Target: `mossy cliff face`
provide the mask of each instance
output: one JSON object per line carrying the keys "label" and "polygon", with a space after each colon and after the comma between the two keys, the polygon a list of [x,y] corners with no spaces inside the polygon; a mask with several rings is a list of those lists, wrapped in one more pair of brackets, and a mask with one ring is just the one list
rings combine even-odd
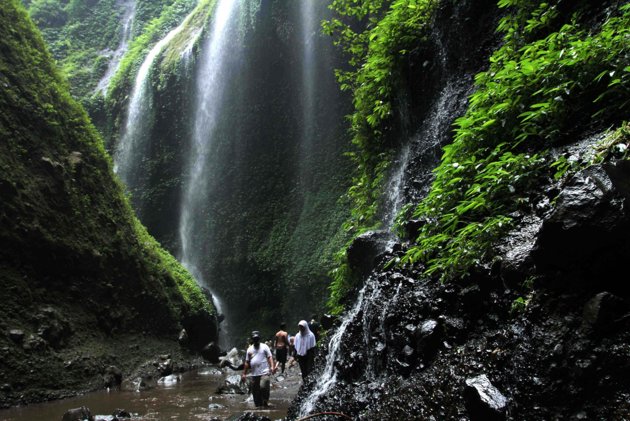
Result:
{"label": "mossy cliff face", "polygon": [[[106,363],[127,367],[130,359],[120,352],[123,332],[127,337],[141,334],[154,338],[166,348],[176,346],[177,332],[184,326],[192,333],[193,346],[201,346],[216,337],[214,310],[190,276],[146,231],[137,220],[112,173],[111,163],[95,130],[81,107],[70,97],[66,83],[54,67],[44,42],[17,1],[6,0],[0,8],[0,110],[0,190],[2,197],[0,208],[0,350],[2,357],[0,371],[7,384],[0,397],[3,404],[43,399],[82,390],[101,387],[101,375]],[[84,355],[94,363],[84,370],[65,367],[63,363]],[[139,349],[134,359],[156,352],[156,346]]]}
{"label": "mossy cliff face", "polygon": [[[214,147],[208,159],[207,191],[198,193],[208,197],[198,218],[204,218],[194,240],[205,257],[200,266],[203,277],[222,300],[232,334],[238,337],[255,328],[272,334],[283,319],[296,322],[324,309],[333,254],[345,241],[341,224],[348,214],[348,204],[339,200],[349,185],[349,162],[342,154],[349,147],[343,117],[349,110],[349,97],[338,91],[333,71],[335,61],[342,65],[328,38],[316,35],[319,18],[309,39],[317,53],[310,82],[317,86],[317,102],[307,114],[302,108],[307,95],[302,76],[303,44],[299,2],[266,1],[244,3],[238,16],[239,34],[232,42],[234,66],[228,79],[220,82],[226,94],[220,112],[217,133],[206,141]],[[149,140],[144,158],[134,166],[143,179],[132,188],[132,203],[142,221],[153,235],[173,253],[180,253],[179,221],[182,210],[182,197],[189,175],[198,80],[207,77],[200,73],[204,44],[202,35],[188,56],[182,54],[185,43],[174,39],[157,58],[151,76],[151,111],[143,122],[147,128],[143,136]],[[119,138],[134,72],[130,71],[115,77],[106,105],[108,121],[102,128],[108,135],[108,147],[114,150]],[[209,32],[210,20],[203,11],[203,19],[191,20],[181,34],[199,29]],[[200,2],[196,11],[214,10],[215,2]],[[308,120],[312,121],[310,146],[303,140]],[[327,13],[326,4],[317,3],[317,16]]]}

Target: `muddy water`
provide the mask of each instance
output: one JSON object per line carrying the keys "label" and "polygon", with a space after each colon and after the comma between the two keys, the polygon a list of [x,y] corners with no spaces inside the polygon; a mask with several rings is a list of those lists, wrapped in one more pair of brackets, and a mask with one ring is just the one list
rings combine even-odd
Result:
{"label": "muddy water", "polygon": [[0,421],[61,421],[64,413],[69,409],[84,406],[88,407],[97,420],[111,420],[111,415],[116,408],[124,409],[133,415],[131,419],[136,421],[195,420],[226,420],[234,418],[245,412],[253,412],[277,420],[286,416],[288,406],[295,395],[301,383],[299,368],[293,367],[287,370],[284,375],[276,374],[272,380],[270,403],[273,407],[257,411],[250,395],[221,395],[216,393],[217,388],[224,385],[225,379],[238,373],[231,371],[220,371],[213,366],[181,375],[181,381],[170,386],[159,386],[151,390],[138,392],[106,391],[92,393],[79,397],[9,409],[0,411]]}

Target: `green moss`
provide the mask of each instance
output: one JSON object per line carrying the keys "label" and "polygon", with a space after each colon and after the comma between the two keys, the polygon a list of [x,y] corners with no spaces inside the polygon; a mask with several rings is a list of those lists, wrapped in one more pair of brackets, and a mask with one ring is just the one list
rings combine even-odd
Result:
{"label": "green moss", "polygon": [[165,75],[177,73],[177,66],[181,63],[182,55],[187,48],[196,49],[200,40],[203,38],[203,29],[210,27],[208,23],[212,16],[218,0],[201,0],[197,6],[189,16],[184,24],[184,28],[172,40],[165,48],[161,55],[163,57],[160,66],[160,71],[161,75]]}
{"label": "green moss", "polygon": [[[402,69],[407,59],[407,53],[425,42],[430,29],[431,18],[439,1],[434,0],[360,1],[337,0],[330,6],[340,16],[324,23],[324,31],[336,37],[336,41],[349,55],[349,64],[355,69],[349,71],[337,70],[336,74],[342,90],[352,91],[355,111],[349,118],[356,150],[349,153],[356,166],[356,174],[353,184],[348,193],[353,202],[353,216],[347,227],[357,233],[378,226],[378,202],[382,192],[384,178],[393,150],[386,137],[391,129],[393,101],[400,87]],[[363,31],[354,32],[350,22],[343,22],[349,18],[367,22]]]}
{"label": "green moss", "polygon": [[[501,0],[499,6],[508,9],[497,29],[504,35],[504,44],[490,56],[489,70],[476,75],[476,92],[471,96],[467,113],[456,121],[454,143],[446,147],[428,197],[419,204],[406,207],[398,219],[399,224],[411,218],[426,221],[416,240],[399,263],[424,266],[427,272],[445,280],[463,276],[473,266],[491,258],[493,243],[511,227],[513,211],[529,208],[530,199],[540,178],[567,171],[566,164],[559,160],[554,165],[544,151],[590,128],[619,127],[629,109],[630,69],[628,65],[628,5],[611,8],[607,18],[599,6],[586,2],[571,4],[525,0]],[[400,68],[407,61],[406,52],[425,43],[433,11],[439,2],[393,1],[388,9],[384,7],[389,2],[337,0],[332,6],[339,16],[324,25],[350,55],[351,72],[338,71],[342,88],[353,91],[355,111],[350,120],[357,150],[351,154],[357,169],[353,185],[349,191],[355,209],[345,227],[355,233],[378,226],[378,203],[392,148],[388,145],[392,122],[393,97],[401,80]],[[338,312],[346,295],[358,282],[348,267],[343,250],[338,255],[338,267],[333,272],[330,307]],[[364,31],[354,31],[350,17],[362,23]],[[593,22],[593,16],[604,16],[599,23]]]}
{"label": "green moss", "polygon": [[587,128],[585,122],[593,119],[600,127],[609,124],[619,125],[627,110],[630,85],[630,69],[627,65],[630,6],[622,7],[596,30],[581,22],[579,13],[567,22],[561,22],[555,5],[546,3],[502,1],[501,5],[519,6],[501,22],[499,28],[505,35],[505,44],[491,56],[489,70],[476,75],[477,91],[471,96],[469,109],[455,124],[456,135],[452,144],[446,147],[429,195],[415,210],[414,217],[429,221],[423,227],[414,246],[407,253],[402,263],[425,263],[428,273],[438,273],[443,280],[463,275],[474,265],[491,257],[493,242],[511,226],[511,213],[527,205],[539,177],[551,175],[549,159],[545,157],[545,149],[563,141],[571,134]]}
{"label": "green moss", "polygon": [[[370,0],[355,1],[335,0],[330,7],[338,16],[322,24],[325,32],[335,37],[335,43],[347,53],[352,70],[337,70],[336,74],[342,90],[352,91],[354,112],[349,118],[355,149],[348,153],[355,167],[353,183],[347,194],[352,210],[351,216],[343,226],[353,238],[369,230],[378,228],[380,224],[378,207],[384,186],[385,177],[394,151],[390,141],[393,116],[392,110],[396,94],[400,89],[401,74],[409,52],[426,42],[430,29],[431,18],[439,2],[435,0],[398,0],[394,1]],[[345,254],[349,241],[342,250],[336,254],[337,268],[330,273],[333,281],[330,287],[331,295],[328,305],[333,312],[341,311],[344,297],[357,286],[358,280],[347,265]],[[356,32],[357,20],[364,29]]]}
{"label": "green moss", "polygon": [[[43,41],[17,0],[10,0],[0,8],[0,44],[3,54],[0,58],[0,132],[3,140],[0,144],[0,185],[4,194],[0,210],[0,238],[4,246],[0,253],[2,267],[18,269],[34,291],[45,291],[42,299],[63,301],[74,289],[86,291],[81,311],[98,313],[99,309],[90,305],[113,299],[130,312],[118,321],[122,327],[165,333],[179,328],[180,321],[191,314],[212,313],[213,309],[187,272],[151,238],[137,221],[112,170],[112,165],[101,140],[81,106],[69,95],[67,83],[56,69]],[[2,280],[3,302],[13,302],[12,277]],[[16,319],[9,308],[3,308],[4,320]],[[105,324],[109,317],[106,313],[102,318]],[[147,327],[148,320],[156,322]]]}

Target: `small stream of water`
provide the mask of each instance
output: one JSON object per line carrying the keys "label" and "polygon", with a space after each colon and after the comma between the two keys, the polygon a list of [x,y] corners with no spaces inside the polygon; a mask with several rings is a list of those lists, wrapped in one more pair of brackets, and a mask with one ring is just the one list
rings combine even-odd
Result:
{"label": "small stream of water", "polygon": [[194,420],[231,419],[245,412],[252,412],[275,420],[286,417],[289,405],[301,383],[298,365],[288,368],[284,375],[277,374],[272,381],[270,403],[273,407],[263,410],[255,409],[251,395],[229,394],[217,394],[216,389],[224,384],[227,376],[238,376],[238,372],[222,371],[215,367],[209,367],[182,374],[180,382],[167,386],[159,386],[150,390],[137,392],[125,391],[100,391],[72,398],[4,410],[0,410],[0,421],[60,421],[67,410],[84,406],[89,408],[96,421],[111,420],[114,410],[123,409],[132,414],[131,420],[137,421]]}

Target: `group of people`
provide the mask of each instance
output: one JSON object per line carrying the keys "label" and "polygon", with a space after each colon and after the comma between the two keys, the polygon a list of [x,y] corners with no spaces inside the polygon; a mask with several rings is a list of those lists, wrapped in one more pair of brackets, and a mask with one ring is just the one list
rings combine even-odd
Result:
{"label": "group of people", "polygon": [[312,371],[319,332],[319,325],[313,316],[310,324],[303,320],[298,323],[298,333],[293,336],[288,334],[285,323],[280,324],[280,330],[275,334],[272,345],[275,351],[276,362],[274,365],[274,359],[270,347],[261,341],[260,331],[253,331],[251,335],[251,344],[247,349],[243,365],[242,380],[249,379],[249,383],[256,407],[269,407],[269,400],[271,375],[275,374],[279,367],[283,374],[288,361],[298,361],[303,379]]}

